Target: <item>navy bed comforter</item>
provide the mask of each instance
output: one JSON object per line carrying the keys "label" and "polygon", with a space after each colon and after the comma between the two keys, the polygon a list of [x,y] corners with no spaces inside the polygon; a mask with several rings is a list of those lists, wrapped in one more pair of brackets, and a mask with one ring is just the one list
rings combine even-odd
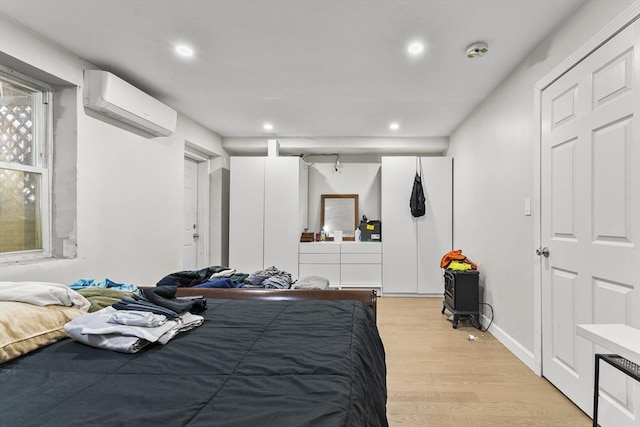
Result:
{"label": "navy bed comforter", "polygon": [[124,354],[94,348],[66,339],[0,366],[0,426],[20,426],[276,426],[280,427],[301,426],[387,426],[386,409],[386,374],[384,350],[371,309],[356,301],[301,301],[209,300],[204,325],[176,337],[165,346],[153,345],[136,354]]}

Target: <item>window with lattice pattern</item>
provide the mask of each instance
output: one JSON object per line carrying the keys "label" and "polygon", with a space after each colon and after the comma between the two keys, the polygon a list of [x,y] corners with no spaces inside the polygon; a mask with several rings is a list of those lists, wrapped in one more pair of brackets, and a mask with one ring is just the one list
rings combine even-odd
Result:
{"label": "window with lattice pattern", "polygon": [[26,251],[46,251],[47,236],[43,232],[48,220],[48,209],[47,202],[49,169],[47,164],[46,147],[46,130],[47,106],[42,100],[46,98],[44,90],[36,88],[31,82],[21,82],[19,78],[0,73],[0,254],[20,253]]}

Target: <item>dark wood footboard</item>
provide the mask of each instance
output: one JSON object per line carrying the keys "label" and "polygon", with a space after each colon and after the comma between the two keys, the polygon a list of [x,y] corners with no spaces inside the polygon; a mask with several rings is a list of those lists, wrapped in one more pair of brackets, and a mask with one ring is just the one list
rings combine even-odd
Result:
{"label": "dark wood footboard", "polygon": [[185,287],[177,289],[177,296],[202,296],[207,298],[226,299],[245,299],[268,300],[293,301],[302,300],[352,300],[359,301],[372,308],[375,316],[376,312],[377,294],[375,290],[364,289],[362,290],[317,290],[295,289],[262,289],[222,288],[189,288]]}

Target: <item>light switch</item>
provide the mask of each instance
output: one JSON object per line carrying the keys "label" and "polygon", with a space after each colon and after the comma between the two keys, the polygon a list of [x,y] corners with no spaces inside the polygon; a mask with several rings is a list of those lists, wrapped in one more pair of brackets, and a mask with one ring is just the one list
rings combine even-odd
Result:
{"label": "light switch", "polygon": [[531,198],[526,198],[525,201],[525,216],[531,216]]}

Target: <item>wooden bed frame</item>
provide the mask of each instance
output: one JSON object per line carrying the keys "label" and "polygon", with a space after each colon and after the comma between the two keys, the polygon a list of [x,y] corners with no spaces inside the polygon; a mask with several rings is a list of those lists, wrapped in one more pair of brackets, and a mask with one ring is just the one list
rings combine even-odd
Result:
{"label": "wooden bed frame", "polygon": [[352,300],[359,301],[372,308],[375,317],[377,306],[377,294],[375,290],[366,289],[360,290],[317,290],[295,289],[268,289],[216,288],[194,288],[182,287],[177,289],[176,296],[202,296],[207,298],[222,299],[243,299],[266,300],[287,301],[310,300]]}

